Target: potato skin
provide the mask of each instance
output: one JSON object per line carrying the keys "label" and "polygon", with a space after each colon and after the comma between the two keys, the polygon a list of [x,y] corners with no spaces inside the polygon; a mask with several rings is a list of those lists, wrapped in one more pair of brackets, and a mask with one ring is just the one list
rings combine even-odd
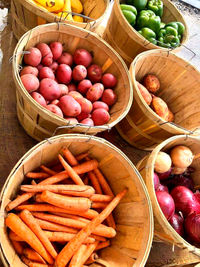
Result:
{"label": "potato skin", "polygon": [[68,87],[66,85],[62,84],[58,84],[60,88],[61,92],[61,95],[59,96],[63,96],[68,94]]}
{"label": "potato skin", "polygon": [[41,80],[45,78],[53,79],[54,81],[55,77],[55,76],[51,68],[47,67],[43,67],[39,72],[39,79]]}
{"label": "potato skin", "polygon": [[99,108],[100,109],[95,109],[92,114],[92,120],[94,121],[94,125],[103,125],[107,123],[110,119],[110,115],[109,114],[105,109]]}
{"label": "potato skin", "polygon": [[160,98],[153,95],[152,103],[151,104],[153,109],[156,113],[159,116],[163,119],[167,121],[168,121],[169,114],[169,110],[167,105],[164,100],[163,100]]}
{"label": "potato skin", "polygon": [[60,64],[57,69],[56,73],[56,77],[59,83],[65,84],[69,84],[71,82],[72,76],[72,71],[69,65],[64,64]]}
{"label": "potato skin", "polygon": [[57,82],[51,79],[47,78],[46,78],[42,80],[41,79],[40,86],[39,90],[40,92],[46,100],[51,101],[59,98],[61,94],[61,90]]}
{"label": "potato skin", "polygon": [[31,92],[31,95],[36,102],[37,102],[44,107],[46,107],[47,103],[46,105],[46,100],[44,98],[41,94],[37,92],[33,92],[32,94]]}
{"label": "potato skin", "polygon": [[58,67],[58,63],[54,61],[49,67],[50,68],[51,68],[54,73],[55,73]]}
{"label": "potato skin", "polygon": [[86,97],[86,98],[92,102],[94,102],[100,99],[103,93],[104,89],[104,88],[103,84],[99,83],[94,84],[92,87],[91,86],[87,92]]}
{"label": "potato skin", "polygon": [[78,65],[74,67],[72,74],[72,76],[74,80],[79,82],[86,78],[87,74],[87,69],[82,65]]}
{"label": "potato skin", "polygon": [[21,80],[26,90],[30,93],[34,92],[35,91],[39,88],[40,84],[38,78],[34,75],[30,74],[26,74],[21,76]]}
{"label": "potato skin", "polygon": [[77,98],[76,101],[80,104],[81,108],[81,112],[88,114],[91,113],[93,106],[91,102],[91,101],[88,100],[88,99],[81,97],[83,98]]}
{"label": "potato skin", "polygon": [[61,43],[59,42],[53,42],[50,44],[50,48],[53,55],[53,59],[56,60],[61,56],[63,51],[63,47]]}
{"label": "potato skin", "polygon": [[80,93],[82,94],[86,94],[89,88],[92,87],[92,84],[90,80],[86,79],[83,80],[79,82],[81,83],[79,83],[77,88]]}
{"label": "potato skin", "polygon": [[143,79],[143,84],[149,92],[154,93],[156,93],[160,88],[160,82],[158,78],[157,77],[157,76],[150,74],[146,75]]}
{"label": "potato skin", "polygon": [[148,105],[150,105],[152,101],[152,97],[148,90],[140,83],[139,82],[135,82],[137,83],[137,86],[142,96],[147,104]]}
{"label": "potato skin", "polygon": [[66,117],[74,117],[78,116],[81,112],[81,107],[79,103],[71,96],[69,95],[65,95],[60,98],[59,106],[63,112]]}
{"label": "potato skin", "polygon": [[35,46],[39,49],[42,55],[42,59],[41,63],[45,66],[50,66],[53,62],[53,55],[49,46],[45,43],[40,43]]}
{"label": "potato skin", "polygon": [[80,98],[84,98],[83,97],[79,92],[75,91],[71,91],[71,93],[70,91],[68,95],[72,97],[76,100]]}
{"label": "potato skin", "polygon": [[73,57],[70,53],[64,52],[63,52],[61,56],[58,58],[57,62],[60,64],[65,64],[71,66],[73,65]]}
{"label": "potato skin", "polygon": [[20,75],[21,76],[27,74],[31,74],[37,77],[39,72],[38,73],[38,69],[35,67],[30,66],[26,66],[21,70]]}
{"label": "potato skin", "polygon": [[55,114],[63,118],[63,112],[62,111],[57,105],[53,104],[50,104],[46,106],[46,108]]}
{"label": "potato skin", "polygon": [[102,77],[102,71],[101,67],[95,64],[91,65],[88,69],[88,76],[89,80],[93,83],[97,83],[101,81]]}
{"label": "potato skin", "polygon": [[68,86],[68,90],[69,92],[73,91],[77,91],[77,88],[75,84],[71,83],[66,86]]}
{"label": "potato skin", "polygon": [[83,120],[79,123],[87,125],[88,126],[94,126],[94,122],[91,118],[87,118]]}
{"label": "potato skin", "polygon": [[78,122],[76,118],[65,117],[66,121],[70,124],[78,124]]}
{"label": "potato skin", "polygon": [[109,106],[111,106],[116,103],[117,99],[117,95],[115,93],[112,89],[108,89],[104,90],[102,97],[102,101],[104,102]]}
{"label": "potato skin", "polygon": [[26,51],[30,52],[29,54],[25,54],[24,57],[24,61],[26,65],[31,65],[29,66],[35,67],[39,65],[41,61],[42,57],[42,55],[40,51],[40,50],[35,47],[32,47],[30,48]]}
{"label": "potato skin", "polygon": [[107,73],[103,75],[102,78],[102,82],[105,88],[111,88],[115,87],[117,83],[117,79],[114,75],[110,73]]}
{"label": "potato skin", "polygon": [[90,65],[92,61],[92,57],[90,53],[87,50],[83,49],[77,49],[74,54],[74,61],[76,65],[82,65],[86,67],[86,68]]}
{"label": "potato skin", "polygon": [[102,108],[106,110],[107,111],[109,111],[109,106],[105,103],[101,101],[95,101],[93,104],[93,110],[100,108]]}

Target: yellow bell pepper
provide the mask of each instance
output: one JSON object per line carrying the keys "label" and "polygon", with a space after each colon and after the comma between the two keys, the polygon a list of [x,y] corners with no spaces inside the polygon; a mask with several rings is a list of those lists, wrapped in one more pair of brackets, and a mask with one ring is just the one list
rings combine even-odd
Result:
{"label": "yellow bell pepper", "polygon": [[83,17],[75,15],[74,14],[73,19],[74,21],[78,22],[83,23],[84,21]]}
{"label": "yellow bell pepper", "polygon": [[50,12],[58,12],[62,10],[64,6],[64,0],[37,0],[35,1],[44,7]]}
{"label": "yellow bell pepper", "polygon": [[79,14],[83,12],[83,6],[80,0],[71,0],[71,7],[73,12],[78,13],[79,13]]}

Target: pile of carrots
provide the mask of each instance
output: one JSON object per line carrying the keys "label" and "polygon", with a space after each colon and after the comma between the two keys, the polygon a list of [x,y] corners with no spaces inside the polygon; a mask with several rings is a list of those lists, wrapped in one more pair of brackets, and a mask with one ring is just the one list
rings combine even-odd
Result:
{"label": "pile of carrots", "polygon": [[[72,267],[80,267],[87,266],[98,259],[97,251],[110,245],[109,238],[113,238],[116,234],[116,227],[112,212],[127,192],[126,188],[114,197],[114,195],[106,179],[98,167],[98,161],[90,158],[87,152],[75,156],[65,147],[58,156],[58,162],[50,165],[49,167],[42,165],[37,171],[27,173],[25,181],[30,180],[31,184],[20,186],[20,194],[13,201],[9,202],[6,208],[8,214],[5,220],[5,224],[9,229],[9,237],[16,252],[27,266],[34,267],[43,267],[50,266],[63,267],[67,266]],[[15,210],[15,213],[11,213],[10,210]]]}

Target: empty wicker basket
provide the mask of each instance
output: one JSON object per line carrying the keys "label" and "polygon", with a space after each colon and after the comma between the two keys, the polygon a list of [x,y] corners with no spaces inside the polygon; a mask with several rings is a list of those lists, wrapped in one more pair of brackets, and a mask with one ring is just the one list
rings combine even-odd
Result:
{"label": "empty wicker basket", "polygon": [[[16,194],[25,174],[39,166],[47,163],[55,159],[62,146],[66,146],[76,155],[80,153],[88,151],[90,156],[98,160],[101,171],[105,174],[112,189],[115,194],[122,190],[126,185],[129,189],[127,194],[115,210],[114,215],[117,226],[117,235],[111,242],[111,246],[103,250],[97,263],[91,266],[99,266],[99,264],[105,266],[116,267],[120,266],[125,267],[139,267],[144,266],[148,257],[151,248],[153,233],[153,219],[151,203],[144,183],[140,175],[137,170],[128,158],[116,147],[103,139],[94,137],[73,134],[71,135],[63,135],[54,137],[50,139],[50,143],[46,141],[39,143],[23,156],[11,172],[3,188],[1,195],[1,205],[0,210],[1,214],[5,214],[5,206]],[[8,238],[3,218],[1,221],[0,230],[1,255],[5,266],[16,266],[18,267],[25,266],[16,254]]]}

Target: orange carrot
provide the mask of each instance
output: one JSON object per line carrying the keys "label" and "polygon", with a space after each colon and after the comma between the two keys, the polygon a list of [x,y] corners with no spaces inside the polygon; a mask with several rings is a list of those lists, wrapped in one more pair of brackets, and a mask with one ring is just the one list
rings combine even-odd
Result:
{"label": "orange carrot", "polygon": [[24,243],[20,242],[14,240],[11,240],[12,244],[14,248],[17,253],[17,254],[22,255],[24,250],[23,244]]}
{"label": "orange carrot", "polygon": [[43,185],[37,184],[39,185],[22,185],[20,188],[22,191],[34,193],[37,192],[50,191],[56,193],[70,195],[81,196],[90,198],[95,192],[96,191],[92,188],[94,187],[83,185],[61,185],[63,184],[55,185]]}
{"label": "orange carrot", "polygon": [[16,233],[11,230],[9,232],[9,239],[15,241],[19,242],[23,242],[25,240],[23,238],[19,237]]}
{"label": "orange carrot", "polygon": [[48,178],[50,175],[46,173],[38,172],[39,173],[30,172],[26,174],[27,179],[28,178],[35,179],[39,179]]}
{"label": "orange carrot", "polygon": [[72,166],[74,166],[78,165],[78,162],[74,156],[67,147],[66,147],[62,149],[63,154],[68,163]]}
{"label": "orange carrot", "polygon": [[41,165],[40,168],[46,173],[52,176],[52,175],[56,175],[58,173],[54,171],[43,165]]}
{"label": "orange carrot", "polygon": [[44,203],[42,199],[41,198],[41,194],[37,194],[34,196],[34,200],[38,203]]}
{"label": "orange carrot", "polygon": [[92,208],[95,209],[105,209],[105,208],[108,204],[109,203],[103,202],[92,202]]}
{"label": "orange carrot", "polygon": [[70,214],[79,215],[83,217],[91,219],[95,217],[99,214],[97,211],[91,209],[85,212],[75,211],[65,209],[56,207],[52,205],[46,204],[30,204],[26,205],[21,205],[16,208],[16,210],[22,210],[26,209],[30,211],[34,211],[39,212],[37,211],[44,212],[56,212]]}
{"label": "orange carrot", "polygon": [[67,265],[74,254],[80,247],[87,237],[109,216],[113,210],[119,203],[122,198],[123,198],[127,191],[127,189],[125,189],[117,195],[116,196],[101,213],[86,225],[73,239],[69,241],[65,247],[64,247],[58,255],[55,262],[55,266],[58,267],[64,267]]}
{"label": "orange carrot", "polygon": [[107,247],[110,246],[110,242],[108,239],[107,241],[101,242],[98,244],[95,250],[99,250]]}
{"label": "orange carrot", "polygon": [[84,152],[86,153],[82,153],[76,156],[76,160],[79,161],[83,160],[84,159],[88,156],[88,152]]}
{"label": "orange carrot", "polygon": [[46,263],[44,260],[37,252],[30,248],[25,248],[23,251],[23,253],[27,259],[41,263],[45,263],[44,264]]}
{"label": "orange carrot", "polygon": [[89,178],[87,177],[85,177],[83,182],[84,182],[85,185],[88,185],[89,183]]}
{"label": "orange carrot", "polygon": [[87,260],[85,264],[88,264],[86,265],[94,263],[99,257],[98,257],[97,253],[92,253],[88,259]]}
{"label": "orange carrot", "polygon": [[90,199],[91,201],[98,202],[109,202],[114,198],[108,195],[95,194],[91,196]]}
{"label": "orange carrot", "polygon": [[104,194],[109,195],[113,197],[114,197],[114,195],[110,187],[105,178],[101,172],[97,167],[94,171],[95,174],[101,186],[104,193]]}
{"label": "orange carrot", "polygon": [[53,193],[49,191],[44,191],[41,195],[41,199],[45,202],[49,203],[55,206],[69,210],[74,210],[84,212],[90,209],[91,205],[91,201],[87,198],[79,197],[70,197],[57,194]]}
{"label": "orange carrot", "polygon": [[36,219],[38,223],[42,229],[52,231],[63,232],[70,233],[74,233],[74,234],[78,232],[76,229],[61,225],[51,222],[45,221],[46,220]]}
{"label": "orange carrot", "polygon": [[73,166],[73,170],[78,174],[81,174],[86,173],[92,171],[96,168],[98,167],[98,161],[96,160],[90,160],[86,162],[84,162],[74,167]]}
{"label": "orange carrot", "polygon": [[[71,227],[78,229],[82,229],[89,223],[81,221],[69,218],[66,218],[44,213],[33,212],[33,216],[40,219],[46,220],[52,222],[70,227]],[[115,236],[116,235],[116,231],[113,228],[105,226],[106,225],[100,224],[93,230],[93,234],[99,235],[105,237],[111,238]]]}
{"label": "orange carrot", "polygon": [[79,266],[81,267],[81,265],[79,264],[87,249],[87,246],[83,244],[82,244],[78,250],[77,250],[73,256],[69,265],[69,267],[79,267]]}
{"label": "orange carrot", "polygon": [[113,215],[111,214],[106,218],[106,222],[108,226],[113,228],[116,229],[116,226]]}
{"label": "orange carrot", "polygon": [[38,223],[33,216],[28,210],[24,210],[20,213],[20,217],[33,232],[38,238],[49,253],[54,259],[57,257],[57,253],[51,243],[48,239],[45,234],[41,228]]}
{"label": "orange carrot", "polygon": [[35,195],[33,194],[35,193],[27,193],[23,194],[17,197],[17,198],[7,204],[9,205],[6,206],[6,210],[7,212],[15,208],[21,204],[22,203],[26,201]]}
{"label": "orange carrot", "polygon": [[98,180],[95,174],[93,173],[95,172],[88,172],[88,176],[91,182],[91,183],[95,190],[97,194],[102,194],[102,190]]}
{"label": "orange carrot", "polygon": [[22,256],[21,259],[27,266],[32,267],[48,267],[53,265],[42,264],[42,263],[33,262],[25,257],[26,256]]}
{"label": "orange carrot", "polygon": [[[46,236],[49,240],[49,241],[54,242],[67,242],[71,240],[76,234],[62,232],[58,232],[44,231],[44,232]],[[91,237],[88,237],[85,241],[85,243],[94,243],[95,241],[95,239]]]}
{"label": "orange carrot", "polygon": [[86,264],[86,262],[91,255],[94,251],[98,244],[98,241],[93,244],[91,244],[87,245],[87,248],[85,252],[78,265],[76,266],[79,267],[80,267],[84,264]]}
{"label": "orange carrot", "polygon": [[53,260],[49,254],[48,254],[40,241],[27,225],[16,215],[12,213],[10,213],[5,220],[5,223],[7,227],[8,227],[14,232],[27,243],[37,252],[48,262],[51,264],[53,263]]}
{"label": "orange carrot", "polygon": [[73,169],[64,159],[61,155],[58,155],[58,157],[61,163],[67,172],[70,177],[75,183],[75,184],[80,185],[84,185],[84,184],[81,178],[80,177]]}

